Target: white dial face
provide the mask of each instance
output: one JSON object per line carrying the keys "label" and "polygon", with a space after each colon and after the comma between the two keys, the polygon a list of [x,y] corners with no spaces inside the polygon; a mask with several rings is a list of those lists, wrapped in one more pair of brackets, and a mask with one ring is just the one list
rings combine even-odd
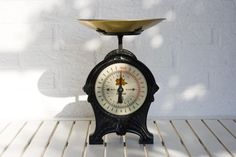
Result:
{"label": "white dial face", "polygon": [[135,67],[131,65],[124,63],[117,63],[109,66],[102,70],[97,79],[95,85],[95,94],[98,101],[102,108],[111,113],[117,115],[126,115],[130,114],[139,109],[144,102],[146,98],[147,94],[147,83],[145,78],[141,72]]}

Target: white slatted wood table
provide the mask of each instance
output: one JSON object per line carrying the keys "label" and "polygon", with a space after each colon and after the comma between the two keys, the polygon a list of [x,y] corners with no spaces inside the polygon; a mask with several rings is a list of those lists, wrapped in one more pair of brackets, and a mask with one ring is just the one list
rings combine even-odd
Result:
{"label": "white slatted wood table", "polygon": [[133,134],[128,133],[124,136],[118,136],[114,133],[104,136],[104,144],[100,145],[88,145],[88,136],[94,131],[95,125],[95,121],[85,120],[68,120],[28,121],[14,121],[10,122],[0,121],[0,157],[166,157],[228,157],[236,157],[236,121],[232,119],[230,120],[219,120],[149,120],[147,124],[149,129],[154,135],[154,145],[146,145],[138,144],[139,137]]}

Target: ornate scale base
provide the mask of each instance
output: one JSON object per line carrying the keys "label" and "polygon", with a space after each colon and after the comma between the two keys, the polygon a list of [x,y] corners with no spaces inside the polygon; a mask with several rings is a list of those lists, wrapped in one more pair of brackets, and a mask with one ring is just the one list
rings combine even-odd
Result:
{"label": "ornate scale base", "polygon": [[[95,115],[96,123],[96,127],[95,131],[91,136],[90,134],[89,143],[92,144],[102,144],[103,142],[102,137],[106,134],[113,132],[116,132],[118,136],[119,135],[125,135],[127,131],[128,132],[134,133],[140,136],[139,144],[152,144],[153,142],[153,136],[148,130],[146,124],[146,118],[149,107],[149,104],[147,104],[142,106],[142,111],[135,114],[135,113],[130,115],[120,116],[116,116],[103,111],[98,108],[98,105],[94,106],[93,107]],[[103,62],[106,63],[113,61],[125,62],[129,63],[136,62],[140,63],[137,59],[134,54],[127,50],[123,49],[121,50],[117,49],[109,53],[105,58]],[[153,89],[152,89],[154,94],[159,88],[155,83],[153,78],[151,81],[152,76],[149,76],[152,84]],[[89,98],[88,101],[93,104],[93,98]],[[142,67],[144,71],[149,72],[149,70],[144,67]],[[85,86],[83,90],[88,91],[87,86]],[[152,96],[150,102],[154,100]],[[93,68],[98,70],[98,67]],[[147,74],[147,76],[149,75],[151,74]]]}
{"label": "ornate scale base", "polygon": [[131,20],[93,20],[85,19],[80,21],[87,26],[96,30],[97,31],[106,35],[114,35],[118,36],[118,49],[114,50],[107,54],[105,58],[93,68],[88,77],[85,85],[83,89],[88,95],[88,100],[91,104],[95,115],[96,123],[96,127],[94,133],[89,136],[89,144],[102,144],[104,135],[114,132],[118,135],[124,135],[128,132],[136,134],[140,136],[139,143],[142,144],[153,144],[153,134],[148,131],[146,123],[148,111],[151,103],[154,101],[154,95],[159,89],[151,72],[141,61],[139,61],[133,53],[127,50],[122,48],[122,41],[123,35],[138,35],[144,30],[158,23],[164,19]]}
{"label": "ornate scale base", "polygon": [[106,134],[113,132],[114,132],[118,135],[125,135],[127,132],[134,133],[140,136],[139,143],[142,144],[153,144],[153,134],[148,131],[147,128],[146,123],[146,119],[144,119],[142,118],[146,116],[144,115],[138,115],[125,119],[110,118],[106,118],[106,116],[102,115],[98,117],[95,117],[100,119],[102,120],[96,121],[96,128],[95,132],[91,135],[89,137],[89,143],[92,144],[103,144],[103,142],[102,137]]}

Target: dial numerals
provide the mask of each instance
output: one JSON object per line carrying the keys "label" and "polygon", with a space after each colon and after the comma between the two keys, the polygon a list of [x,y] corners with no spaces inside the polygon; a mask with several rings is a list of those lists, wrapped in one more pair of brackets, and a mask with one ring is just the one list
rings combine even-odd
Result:
{"label": "dial numerals", "polygon": [[97,79],[95,85],[95,94],[98,102],[104,110],[113,114],[118,115],[127,115],[132,113],[139,109],[145,101],[147,94],[147,85],[146,80],[142,73],[135,67],[131,65],[124,63],[117,63],[109,66],[102,70]]}

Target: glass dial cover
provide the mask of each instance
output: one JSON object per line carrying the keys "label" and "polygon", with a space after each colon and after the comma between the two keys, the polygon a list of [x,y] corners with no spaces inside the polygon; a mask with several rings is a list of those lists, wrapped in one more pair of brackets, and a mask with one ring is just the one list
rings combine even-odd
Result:
{"label": "glass dial cover", "polygon": [[136,111],[141,107],[145,100],[147,95],[147,84],[146,80],[144,76],[139,69],[129,64],[125,63],[116,63],[108,66],[100,72],[96,80],[95,85],[95,92],[96,98],[99,104],[106,111],[115,115],[127,115],[132,113]]}

